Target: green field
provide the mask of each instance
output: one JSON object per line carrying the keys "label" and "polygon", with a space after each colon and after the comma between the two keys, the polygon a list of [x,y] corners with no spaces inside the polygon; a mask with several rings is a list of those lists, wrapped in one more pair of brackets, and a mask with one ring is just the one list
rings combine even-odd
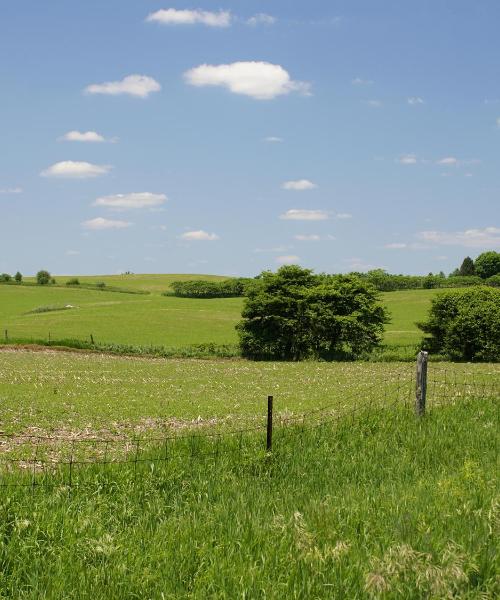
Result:
{"label": "green field", "polygon": [[[61,287],[0,285],[0,328],[12,338],[37,339],[66,339],[71,338],[88,340],[91,333],[96,342],[150,346],[184,347],[193,344],[236,344],[237,338],[234,327],[240,318],[243,298],[235,298],[202,300],[161,296],[161,292],[168,290],[171,281],[202,276],[186,275],[119,275],[121,276],[79,277],[82,284],[103,281],[106,285],[152,292],[144,295]],[[380,296],[391,314],[391,323],[386,327],[385,344],[397,346],[419,343],[422,335],[414,323],[425,318],[431,301],[438,290],[412,290],[385,293]],[[29,313],[41,307],[63,307],[67,305],[75,307],[64,311]],[[64,283],[68,277],[58,277],[58,282]]]}
{"label": "green field", "polygon": [[[62,353],[0,350],[1,429],[13,436],[0,436],[0,458],[15,457],[29,447],[26,461],[9,473],[3,473],[0,488],[0,597],[59,599],[156,598],[160,599],[309,598],[454,598],[492,600],[500,593],[498,570],[500,523],[500,490],[498,482],[499,411],[492,385],[498,384],[499,366],[437,363],[429,366],[429,412],[423,420],[413,415],[413,365],[392,363],[252,363],[244,361],[157,360]],[[87,435],[130,438],[129,454],[141,461],[121,464],[119,454],[107,454],[106,464],[79,462],[59,466]],[[278,416],[272,455],[264,453],[264,430],[233,436],[221,433],[236,426],[263,425],[266,395],[274,394]],[[137,455],[133,441],[136,435],[186,435],[190,427],[198,435],[218,430],[220,437],[173,438],[166,444],[153,442]],[[320,419],[290,424],[292,416],[326,406]],[[51,442],[21,436],[57,435],[67,445],[61,454]],[[41,472],[40,456],[49,462]]]}

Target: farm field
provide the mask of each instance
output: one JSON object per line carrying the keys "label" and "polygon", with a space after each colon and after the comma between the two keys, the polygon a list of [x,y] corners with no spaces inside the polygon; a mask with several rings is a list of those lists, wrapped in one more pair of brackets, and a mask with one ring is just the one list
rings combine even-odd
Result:
{"label": "farm field", "polygon": [[[97,342],[137,345],[152,345],[174,347],[183,347],[192,344],[236,344],[237,338],[234,325],[239,322],[243,298],[234,298],[202,300],[160,296],[160,292],[168,289],[169,282],[178,279],[199,276],[163,275],[80,277],[81,283],[103,281],[107,284],[153,292],[147,295],[142,295],[74,288],[33,286],[0,286],[0,326],[2,330],[7,329],[11,338],[39,338],[66,339],[70,338],[88,340],[91,333]],[[385,293],[381,295],[382,301],[389,309],[392,319],[387,326],[384,342],[389,345],[400,346],[418,343],[422,336],[414,322],[425,319],[432,298],[439,290],[412,290]],[[69,304],[75,307],[69,310],[29,313],[35,309],[48,306],[64,306]],[[59,276],[58,281],[64,282],[65,278]]]}
{"label": "farm field", "polygon": [[[164,446],[141,459],[141,463],[74,467],[74,488],[64,484],[31,486],[31,471],[3,478],[0,490],[0,559],[3,564],[0,591],[4,597],[33,598],[271,598],[496,598],[499,591],[495,568],[500,530],[498,468],[498,400],[484,393],[486,386],[498,381],[499,365],[429,364],[429,415],[418,421],[404,392],[397,406],[383,396],[402,380],[412,383],[414,365],[367,363],[248,363],[244,361],[152,360],[50,352],[0,351],[0,399],[2,406],[2,431],[12,433],[118,432],[143,434],[148,425],[165,422],[168,431],[183,421],[216,429],[219,420],[242,423],[264,414],[266,394],[275,393],[276,409],[283,414],[309,411],[331,402],[339,408],[354,407],[361,400],[363,409],[320,426],[277,428],[272,455],[265,455],[262,432],[249,433],[239,446],[223,435],[215,455],[209,438],[201,438],[194,448],[172,439],[165,460],[155,461]],[[0,454],[13,452],[4,442]]]}

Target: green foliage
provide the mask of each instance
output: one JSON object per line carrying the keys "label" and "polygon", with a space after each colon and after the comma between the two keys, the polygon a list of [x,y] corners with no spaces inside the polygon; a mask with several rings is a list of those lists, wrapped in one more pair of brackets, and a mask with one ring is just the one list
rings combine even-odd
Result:
{"label": "green foliage", "polygon": [[495,288],[477,287],[472,289],[456,291],[449,291],[438,296],[432,301],[428,321],[419,324],[420,328],[431,337],[426,340],[430,351],[443,353],[453,360],[500,361],[500,290]]}
{"label": "green foliage", "polygon": [[23,279],[23,277],[22,275],[18,270],[14,276],[14,278],[17,283],[21,283]]}
{"label": "green foliage", "polygon": [[245,278],[234,278],[220,281],[195,280],[181,281],[175,281],[171,283],[172,293],[167,292],[163,295],[173,295],[178,297],[193,298],[219,298],[240,297],[244,295],[247,288],[253,280]]}
{"label": "green foliage", "polygon": [[476,272],[481,278],[486,279],[495,275],[500,274],[500,253],[493,251],[488,251],[481,254],[476,258],[475,262],[475,266]]}
{"label": "green foliage", "polygon": [[462,264],[459,269],[459,273],[458,274],[462,276],[468,276],[475,275],[475,267],[474,262],[471,257],[467,257],[463,260]]}
{"label": "green foliage", "polygon": [[80,285],[80,282],[78,278],[70,278],[66,283],[66,285],[71,286],[75,286]]}
{"label": "green foliage", "polygon": [[40,270],[36,275],[36,280],[38,285],[47,285],[52,282],[51,281],[51,276],[49,272],[45,270]]}
{"label": "green foliage", "polygon": [[5,283],[11,282],[12,278],[12,277],[10,274],[6,273],[1,273],[0,276],[0,282]]}
{"label": "green foliage", "polygon": [[426,276],[416,275],[391,274],[381,268],[363,273],[354,273],[359,277],[366,280],[373,285],[377,290],[386,292],[400,290],[464,287],[481,283],[480,277],[470,276],[461,276],[458,269],[452,274],[448,278],[441,272],[437,275],[430,273]]}
{"label": "green foliage", "polygon": [[500,287],[500,274],[496,274],[488,278],[485,282],[488,285],[494,287]]}
{"label": "green foliage", "polygon": [[95,287],[99,289],[102,289],[106,287],[106,283],[102,281],[98,281],[100,282],[96,282]]}
{"label": "green foliage", "polygon": [[383,326],[388,320],[385,309],[378,304],[378,296],[374,287],[355,276],[334,276],[314,275],[311,270],[292,265],[282,267],[275,273],[263,271],[258,285],[249,289],[242,314],[243,319],[237,326],[243,356],[254,359],[302,360],[308,358],[335,359],[353,359],[377,346],[383,333]]}

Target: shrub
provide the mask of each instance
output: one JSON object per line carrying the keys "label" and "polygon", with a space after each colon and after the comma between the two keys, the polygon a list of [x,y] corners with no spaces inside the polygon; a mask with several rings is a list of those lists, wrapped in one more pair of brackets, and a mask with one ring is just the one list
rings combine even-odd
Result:
{"label": "shrub", "polygon": [[243,356],[254,359],[301,360],[307,358],[340,359],[353,359],[372,349],[380,342],[384,324],[388,319],[385,311],[377,302],[378,296],[374,287],[355,276],[331,276],[313,275],[312,271],[294,265],[281,267],[276,273],[262,272],[259,283],[249,288],[246,302],[242,314],[243,319],[237,326]]}
{"label": "shrub", "polygon": [[17,283],[21,283],[23,278],[22,274],[21,274],[18,270],[14,276],[14,278]]}
{"label": "shrub", "polygon": [[106,287],[106,283],[101,281],[102,282],[96,282],[95,287],[101,289],[102,289]]}
{"label": "shrub", "polygon": [[66,283],[66,285],[71,286],[75,286],[80,285],[79,279],[77,278],[70,278]]}
{"label": "shrub", "polygon": [[12,280],[12,276],[10,274],[6,273],[1,273],[0,276],[0,282],[9,282]]}
{"label": "shrub", "polygon": [[239,297],[244,295],[245,291],[253,280],[244,278],[234,278],[220,281],[193,280],[187,281],[176,281],[171,284],[173,295],[180,297],[199,298]]}
{"label": "shrub", "polygon": [[476,274],[480,276],[481,278],[486,279],[495,275],[500,274],[500,253],[493,251],[488,251],[481,254],[476,258],[475,263]]}
{"label": "shrub", "polygon": [[488,288],[483,286],[464,290],[453,290],[438,295],[432,302],[428,320],[417,325],[430,336],[423,341],[432,352],[443,353],[453,360],[498,361],[500,357],[500,290],[495,288]]}
{"label": "shrub", "polygon": [[50,283],[51,281],[51,276],[49,272],[45,270],[41,270],[37,273],[36,277],[37,283],[40,285],[46,285]]}
{"label": "shrub", "polygon": [[486,284],[493,287],[500,287],[500,274],[499,274],[489,277],[485,282]]}

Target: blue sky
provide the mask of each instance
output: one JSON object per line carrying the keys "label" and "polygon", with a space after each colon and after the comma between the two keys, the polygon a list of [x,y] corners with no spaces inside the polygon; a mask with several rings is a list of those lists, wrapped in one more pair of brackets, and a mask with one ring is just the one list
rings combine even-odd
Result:
{"label": "blue sky", "polygon": [[0,271],[33,273],[42,268],[61,274],[180,272],[251,275],[292,261],[327,273],[383,267],[392,272],[421,273],[453,270],[465,256],[500,247],[500,44],[498,34],[500,4],[495,0],[349,1],[185,2],[102,0],[20,0],[2,4],[0,26],[0,216]]}

